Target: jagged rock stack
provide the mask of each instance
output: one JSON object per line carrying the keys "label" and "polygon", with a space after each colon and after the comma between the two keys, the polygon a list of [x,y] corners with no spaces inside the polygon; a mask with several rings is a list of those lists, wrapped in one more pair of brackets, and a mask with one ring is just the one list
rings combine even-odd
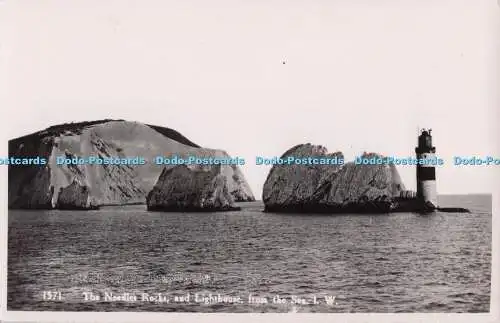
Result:
{"label": "jagged rock stack", "polygon": [[57,209],[71,209],[75,210],[96,209],[99,207],[92,198],[90,194],[90,190],[88,186],[79,184],[75,179],[70,185],[65,188],[61,187],[59,192],[57,201],[56,206]]}
{"label": "jagged rock stack", "polygon": [[[399,206],[397,198],[405,189],[395,165],[355,165],[353,161],[340,165],[274,165],[267,178],[263,190],[263,201],[265,205],[265,211],[272,212],[336,213],[380,213],[397,211]],[[308,157],[343,158],[343,154],[339,151],[329,155],[325,147],[308,144],[304,144],[293,147],[280,158],[286,159],[290,156],[297,157]],[[364,153],[362,158],[382,157],[381,155]]]}
{"label": "jagged rock stack", "polygon": [[164,169],[152,191],[147,195],[147,209],[153,211],[167,211],[180,212],[221,211],[240,210],[240,208],[235,206],[233,196],[229,193],[228,178],[222,174],[220,165],[211,166],[205,167],[180,165],[170,169]]}

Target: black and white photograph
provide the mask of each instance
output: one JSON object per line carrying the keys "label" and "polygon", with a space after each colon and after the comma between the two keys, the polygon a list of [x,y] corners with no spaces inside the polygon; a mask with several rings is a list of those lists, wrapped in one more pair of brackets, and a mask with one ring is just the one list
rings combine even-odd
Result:
{"label": "black and white photograph", "polygon": [[497,300],[494,230],[500,160],[496,74],[499,7],[496,1],[259,1],[145,1],[0,1],[2,28],[0,35],[2,105],[4,110],[0,166],[4,179],[4,220],[2,313],[72,313],[160,313],[166,317],[175,313],[348,314],[471,314],[498,315]]}

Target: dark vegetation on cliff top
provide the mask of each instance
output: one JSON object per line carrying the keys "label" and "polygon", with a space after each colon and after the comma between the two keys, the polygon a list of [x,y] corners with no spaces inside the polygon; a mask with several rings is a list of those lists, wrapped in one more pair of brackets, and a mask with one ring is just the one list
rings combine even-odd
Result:
{"label": "dark vegetation on cliff top", "polygon": [[[42,137],[55,137],[60,135],[65,132],[70,132],[76,134],[80,134],[84,128],[95,125],[113,121],[127,121],[122,119],[104,119],[102,120],[88,121],[72,123],[67,123],[51,126],[44,130],[33,133],[17,138],[10,140],[8,144],[13,144],[16,142],[23,142],[21,143],[31,142]],[[180,143],[193,147],[200,148],[200,146],[194,143],[175,130],[169,128],[153,125],[145,124],[165,136]],[[8,152],[11,152],[10,148]]]}
{"label": "dark vegetation on cliff top", "polygon": [[178,132],[172,129],[164,127],[152,125],[147,124],[147,125],[163,135],[180,143],[193,147],[197,148],[201,148],[200,146],[194,143],[188,139]]}

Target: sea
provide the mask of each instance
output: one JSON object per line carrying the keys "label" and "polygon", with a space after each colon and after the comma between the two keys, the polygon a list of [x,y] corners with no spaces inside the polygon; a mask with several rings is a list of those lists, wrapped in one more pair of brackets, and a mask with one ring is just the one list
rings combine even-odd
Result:
{"label": "sea", "polygon": [[229,312],[320,312],[359,313],[440,312],[453,313],[490,311],[492,227],[492,195],[439,196],[439,206],[457,206],[469,208],[471,213],[435,213],[424,215],[405,213],[373,215],[276,214],[263,212],[263,205],[261,201],[241,203],[242,211],[211,213],[176,213],[148,212],[144,205],[109,207],[91,211],[66,211],[8,210],[8,310],[38,311]]}

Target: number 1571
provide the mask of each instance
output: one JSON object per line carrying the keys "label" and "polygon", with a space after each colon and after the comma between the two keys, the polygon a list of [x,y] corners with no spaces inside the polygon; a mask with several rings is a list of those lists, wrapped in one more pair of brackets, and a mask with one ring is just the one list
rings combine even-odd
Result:
{"label": "number 1571", "polygon": [[62,300],[62,296],[60,291],[43,291],[43,300],[47,300],[51,301],[52,300]]}

